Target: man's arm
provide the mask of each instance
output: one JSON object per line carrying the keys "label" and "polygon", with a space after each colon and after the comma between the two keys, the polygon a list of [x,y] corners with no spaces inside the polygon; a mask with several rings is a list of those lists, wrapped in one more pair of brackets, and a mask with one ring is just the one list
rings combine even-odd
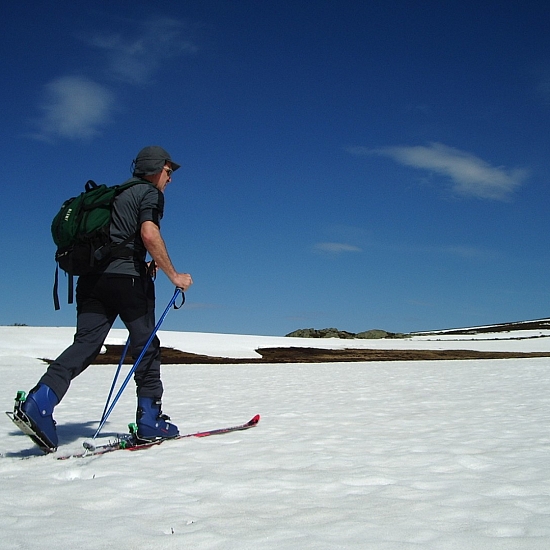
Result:
{"label": "man's arm", "polygon": [[155,262],[156,266],[163,271],[172,283],[177,287],[185,291],[193,284],[191,275],[177,272],[169,256],[164,240],[161,235],[159,227],[153,221],[144,221],[141,226],[140,232],[142,240],[147,250]]}

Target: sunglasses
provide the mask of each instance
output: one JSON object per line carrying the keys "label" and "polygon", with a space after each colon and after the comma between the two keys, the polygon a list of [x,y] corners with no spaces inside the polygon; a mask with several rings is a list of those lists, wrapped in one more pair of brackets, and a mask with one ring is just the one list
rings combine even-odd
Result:
{"label": "sunglasses", "polygon": [[166,172],[169,178],[172,175],[173,171],[173,169],[164,167],[164,169]]}

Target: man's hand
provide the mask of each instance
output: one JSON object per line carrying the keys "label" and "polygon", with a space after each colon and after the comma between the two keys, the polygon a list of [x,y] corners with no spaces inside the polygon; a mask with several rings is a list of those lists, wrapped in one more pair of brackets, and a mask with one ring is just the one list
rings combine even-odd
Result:
{"label": "man's hand", "polygon": [[186,291],[193,283],[191,275],[186,273],[177,273],[175,277],[171,281],[176,287],[181,289],[182,291]]}

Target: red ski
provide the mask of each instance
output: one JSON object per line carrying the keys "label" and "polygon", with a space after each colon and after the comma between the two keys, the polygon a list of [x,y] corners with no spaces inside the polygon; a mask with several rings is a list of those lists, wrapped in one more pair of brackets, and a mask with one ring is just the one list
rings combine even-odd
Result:
{"label": "red ski", "polygon": [[136,438],[134,434],[129,434],[118,437],[117,439],[106,444],[95,446],[87,442],[84,443],[85,451],[82,452],[56,456],[56,460],[65,460],[71,458],[84,458],[90,456],[96,456],[119,450],[136,451],[145,449],[162,444],[167,441],[173,441],[186,438],[197,437],[205,437],[246,430],[256,426],[260,420],[259,413],[246,423],[230,427],[220,428],[192,433],[179,435],[174,438],[166,439],[160,439],[152,441],[143,441]]}

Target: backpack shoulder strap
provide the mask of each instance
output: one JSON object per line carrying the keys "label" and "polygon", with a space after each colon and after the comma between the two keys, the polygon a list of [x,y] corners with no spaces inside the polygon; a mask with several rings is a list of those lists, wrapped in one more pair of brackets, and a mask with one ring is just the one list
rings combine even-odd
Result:
{"label": "backpack shoulder strap", "polygon": [[[152,183],[146,180],[139,178],[134,177],[121,184],[114,186],[114,188],[116,191],[115,197],[120,193],[133,186],[137,184],[146,184],[152,187],[156,187]],[[116,245],[112,244],[110,248],[111,254],[118,254],[117,258],[118,257],[125,257],[125,255],[120,256],[120,251],[122,250],[135,238],[136,234],[132,234],[122,241]]]}
{"label": "backpack shoulder strap", "polygon": [[128,180],[120,184],[113,186],[117,194],[137,184],[146,184],[150,186],[155,187],[152,183],[146,180],[137,177],[133,177]]}

